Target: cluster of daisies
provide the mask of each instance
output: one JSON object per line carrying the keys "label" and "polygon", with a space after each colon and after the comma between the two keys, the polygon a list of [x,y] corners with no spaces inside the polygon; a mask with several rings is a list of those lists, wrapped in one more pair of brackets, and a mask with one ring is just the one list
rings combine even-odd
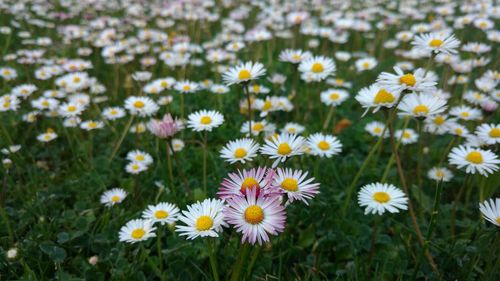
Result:
{"label": "cluster of daisies", "polygon": [[[218,193],[218,199],[210,198],[187,206],[187,210],[180,211],[175,205],[168,203],[161,203],[147,208],[143,213],[143,218],[130,221],[120,230],[119,236],[120,240],[133,243],[155,237],[156,224],[174,224],[177,232],[188,239],[194,239],[198,237],[219,237],[224,228],[231,226],[238,232],[242,234],[242,242],[247,242],[251,244],[260,244],[270,241],[270,236],[279,234],[284,231],[286,218],[286,206],[296,201],[306,203],[319,193],[319,183],[315,183],[313,178],[308,176],[307,172],[285,168],[274,169],[262,167],[243,170],[228,174],[221,184]],[[115,203],[119,203],[127,195],[114,188],[105,193],[101,201],[111,206]]]}

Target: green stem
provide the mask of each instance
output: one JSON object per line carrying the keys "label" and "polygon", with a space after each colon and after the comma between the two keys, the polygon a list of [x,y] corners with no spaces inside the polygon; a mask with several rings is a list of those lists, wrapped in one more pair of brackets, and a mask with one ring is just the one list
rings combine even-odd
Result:
{"label": "green stem", "polygon": [[233,269],[231,276],[230,281],[236,281],[240,280],[239,277],[241,273],[242,267],[245,260],[248,252],[249,250],[249,244],[247,243],[243,243],[241,249],[240,249],[238,257],[234,266]]}
{"label": "green stem", "polygon": [[121,145],[131,126],[133,122],[135,116],[133,115],[131,115],[128,122],[125,127],[119,140],[115,145],[115,146],[109,160],[110,163],[114,158]]}
{"label": "green stem", "polygon": [[207,156],[208,152],[207,141],[207,131],[204,132],[203,143],[203,188],[205,196],[207,195]]}
{"label": "green stem", "polygon": [[246,276],[247,278],[251,276],[253,268],[257,259],[259,255],[261,250],[261,246],[256,246],[253,251],[253,252],[251,256],[250,262],[247,269],[247,273]]}
{"label": "green stem", "polygon": [[251,115],[252,111],[251,104],[251,99],[250,94],[248,89],[248,85],[246,84],[247,83],[243,84],[243,89],[246,96],[247,101],[248,113],[248,118],[249,134],[251,138],[252,136],[252,120]]}
{"label": "green stem", "polygon": [[323,131],[325,131],[327,129],[331,119],[334,114],[335,108],[335,106],[331,106],[326,119],[325,120],[323,126]]}
{"label": "green stem", "polygon": [[216,252],[216,248],[213,244],[217,243],[216,242],[215,240],[211,241],[210,240],[212,239],[208,239],[206,240],[208,249],[210,262],[212,270],[214,280],[217,281],[219,281],[220,278],[219,277],[217,266]]}

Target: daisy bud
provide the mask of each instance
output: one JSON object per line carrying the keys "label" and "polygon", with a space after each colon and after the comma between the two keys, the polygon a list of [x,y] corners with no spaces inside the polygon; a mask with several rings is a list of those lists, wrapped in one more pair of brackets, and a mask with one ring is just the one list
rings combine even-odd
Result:
{"label": "daisy bud", "polygon": [[17,257],[18,253],[18,252],[17,248],[11,248],[7,251],[6,255],[8,259],[15,259]]}
{"label": "daisy bud", "polygon": [[148,129],[151,133],[160,138],[165,138],[173,136],[175,134],[182,129],[181,123],[177,120],[174,120],[170,114],[165,114],[162,120],[158,120],[154,119],[150,120],[147,126]]}
{"label": "daisy bud", "polygon": [[481,104],[483,110],[490,113],[496,111],[497,107],[498,109],[498,105],[495,101],[489,100],[488,100]]}
{"label": "daisy bud", "polygon": [[2,160],[3,165],[6,170],[10,169],[12,165],[12,160],[8,158],[6,158]]}
{"label": "daisy bud", "polygon": [[98,256],[93,256],[88,259],[89,264],[94,265],[96,265],[99,260]]}

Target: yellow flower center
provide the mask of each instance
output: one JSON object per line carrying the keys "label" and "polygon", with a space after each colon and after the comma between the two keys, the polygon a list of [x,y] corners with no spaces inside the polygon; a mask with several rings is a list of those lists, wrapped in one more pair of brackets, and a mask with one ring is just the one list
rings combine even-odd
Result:
{"label": "yellow flower center", "polygon": [[442,125],[445,121],[445,120],[442,116],[438,116],[434,119],[434,123],[437,125]]}
{"label": "yellow flower center", "polygon": [[390,103],[394,102],[395,98],[392,94],[384,89],[380,89],[376,95],[374,101],[377,104],[386,103]]}
{"label": "yellow flower center", "polygon": [[368,69],[370,67],[370,63],[368,62],[364,62],[362,65],[362,66],[364,69]]}
{"label": "yellow flower center", "polygon": [[240,191],[244,193],[245,193],[247,189],[257,187],[255,188],[260,188],[259,183],[252,177],[248,177],[244,179],[241,185]]}
{"label": "yellow flower center", "polygon": [[144,161],[145,159],[144,155],[138,155],[134,158],[138,161]]}
{"label": "yellow flower center", "polygon": [[203,215],[198,218],[195,224],[196,229],[199,231],[205,231],[211,229],[213,225],[213,221],[209,216]]}
{"label": "yellow flower center", "polygon": [[466,118],[470,116],[469,112],[465,112],[467,111],[460,113],[460,115],[464,118]]}
{"label": "yellow flower center", "polygon": [[378,127],[376,127],[376,129],[375,127],[373,131],[378,134],[382,132],[382,128]]}
{"label": "yellow flower center", "polygon": [[143,108],[145,105],[145,103],[141,101],[137,101],[132,105],[136,108]]}
{"label": "yellow flower center", "polygon": [[183,91],[189,91],[191,89],[190,85],[185,85],[182,87]]}
{"label": "yellow flower center", "polygon": [[145,231],[141,228],[137,228],[139,229],[134,229],[131,234],[131,237],[134,239],[140,239],[145,235]]}
{"label": "yellow flower center", "polygon": [[204,125],[207,125],[211,123],[212,121],[211,117],[207,116],[203,116],[200,120],[200,123]]}
{"label": "yellow flower center", "polygon": [[74,83],[79,83],[81,80],[81,78],[79,77],[74,77],[73,80]]}
{"label": "yellow flower center", "polygon": [[283,155],[287,155],[291,153],[292,151],[291,147],[286,143],[281,143],[278,148],[277,153]]}
{"label": "yellow flower center", "polygon": [[333,92],[335,93],[331,93],[329,97],[330,97],[331,100],[338,100],[340,96],[338,95],[340,94]]}
{"label": "yellow flower center", "polygon": [[240,71],[238,75],[238,79],[241,80],[246,80],[251,78],[251,74],[250,71],[244,69]]}
{"label": "yellow flower center", "polygon": [[272,102],[270,100],[266,100],[264,103],[263,108],[262,106],[262,111],[266,111],[272,108]]}
{"label": "yellow flower center", "polygon": [[73,112],[76,111],[77,107],[76,109],[76,106],[71,105],[67,107],[67,109],[69,112]]}
{"label": "yellow flower center", "polygon": [[294,192],[298,190],[298,182],[296,179],[292,178],[285,178],[281,184],[281,187],[286,190],[289,191]]}
{"label": "yellow flower center", "polygon": [[408,139],[412,136],[411,135],[409,132],[405,131],[403,134],[403,138]]}
{"label": "yellow flower center", "polygon": [[436,177],[441,179],[442,178],[444,177],[444,172],[440,170],[436,171]]}
{"label": "yellow flower center", "polygon": [[493,138],[500,138],[500,129],[498,128],[492,128],[489,133],[489,136]]}
{"label": "yellow flower center", "polygon": [[97,123],[92,121],[88,123],[89,128],[96,128],[97,127]]}
{"label": "yellow flower center", "polygon": [[329,149],[330,148],[330,144],[327,142],[323,140],[321,141],[317,144],[318,148],[320,148],[321,150],[325,150],[324,151]]}
{"label": "yellow flower center", "polygon": [[257,93],[260,92],[260,85],[256,84],[251,87],[253,87],[253,91]]}
{"label": "yellow flower center", "polygon": [[43,100],[45,101],[42,101],[42,106],[47,107],[49,106],[49,102],[47,100]]}
{"label": "yellow flower center", "polygon": [[388,202],[391,198],[389,194],[385,192],[375,192],[373,195],[373,199],[379,203],[384,203]]}
{"label": "yellow flower center", "polygon": [[234,156],[237,158],[242,158],[246,156],[247,155],[247,151],[243,148],[237,148],[234,153]]}
{"label": "yellow flower center", "polygon": [[432,47],[436,48],[440,47],[443,43],[443,41],[439,39],[433,39],[429,42],[429,46]]}
{"label": "yellow flower center", "polygon": [[155,218],[159,219],[163,219],[168,217],[169,215],[170,214],[166,211],[162,210],[159,210],[154,213]]}
{"label": "yellow flower center", "polygon": [[463,130],[461,128],[457,128],[456,127],[455,132],[457,135],[462,135],[463,134]]}
{"label": "yellow flower center", "polygon": [[111,197],[111,201],[117,203],[115,202],[119,202],[121,198],[119,197],[121,196],[115,195]]}
{"label": "yellow flower center", "polygon": [[481,153],[477,151],[472,151],[466,156],[466,160],[470,162],[475,164],[479,164],[483,163],[483,157]]}
{"label": "yellow flower center", "polygon": [[292,57],[292,59],[297,61],[301,59],[301,56],[297,54],[293,54]]}
{"label": "yellow flower center", "polygon": [[416,84],[416,80],[413,74],[409,73],[407,74],[405,74],[399,78],[401,84],[404,84],[408,86],[414,86]]}
{"label": "yellow flower center", "polygon": [[426,105],[420,104],[421,105],[417,105],[413,110],[413,113],[416,114],[416,115],[421,114],[425,115],[429,113],[429,109]]}
{"label": "yellow flower center", "polygon": [[254,225],[259,223],[263,221],[264,217],[264,213],[262,208],[260,206],[254,205],[248,206],[244,213],[245,220],[249,223]]}
{"label": "yellow flower center", "polygon": [[312,65],[311,70],[314,73],[322,73],[324,70],[324,68],[322,64],[317,62]]}
{"label": "yellow flower center", "polygon": [[256,123],[254,123],[252,127],[252,130],[255,131],[260,131],[264,129],[264,125],[262,123],[258,122]]}
{"label": "yellow flower center", "polygon": [[496,217],[496,222],[500,224],[500,217],[498,217],[497,219]]}
{"label": "yellow flower center", "polygon": [[160,83],[161,87],[165,88],[168,87],[168,82],[167,81],[163,81]]}

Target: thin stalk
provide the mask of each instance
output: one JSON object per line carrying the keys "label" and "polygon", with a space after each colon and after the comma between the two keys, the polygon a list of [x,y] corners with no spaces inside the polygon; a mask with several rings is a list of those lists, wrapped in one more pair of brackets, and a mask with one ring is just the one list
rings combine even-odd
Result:
{"label": "thin stalk", "polygon": [[235,264],[234,265],[230,280],[231,281],[235,281],[240,280],[239,276],[240,276],[243,264],[245,260],[249,250],[249,244],[247,243],[243,243],[241,249],[240,249],[238,257]]}
{"label": "thin stalk", "polygon": [[158,232],[157,239],[157,252],[159,260],[160,271],[163,273],[163,265],[162,248],[161,241],[163,234],[163,227],[159,227]]}
{"label": "thin stalk", "polygon": [[110,163],[114,158],[122,143],[132,124],[135,116],[133,115],[131,115],[128,122],[125,127],[119,140],[115,145],[115,146],[109,160]]}
{"label": "thin stalk", "polygon": [[207,156],[208,152],[207,141],[208,136],[207,135],[207,131],[204,132],[203,143],[203,188],[205,196],[207,195]]}
{"label": "thin stalk", "polygon": [[206,239],[207,247],[208,249],[210,262],[213,275],[213,277],[215,281],[219,281],[219,275],[217,267],[216,250],[216,249],[213,244],[215,243],[215,240],[211,241],[208,241],[212,239],[208,239],[207,241]]}
{"label": "thin stalk", "polygon": [[249,131],[249,135],[252,136],[252,120],[251,115],[252,111],[251,104],[251,99],[250,94],[248,89],[248,85],[245,83],[243,86],[244,94],[246,95],[248,111],[248,121]]}
{"label": "thin stalk", "polygon": [[174,194],[175,194],[174,179],[172,165],[171,154],[169,142],[171,141],[168,139],[167,139],[166,151],[167,161],[167,168],[168,172],[170,189],[171,189]]}
{"label": "thin stalk", "polygon": [[247,278],[251,276],[253,268],[257,259],[260,253],[261,247],[262,246],[256,246],[254,249],[250,259],[250,262],[247,268],[247,272],[246,276]]}
{"label": "thin stalk", "polygon": [[331,106],[327,116],[324,122],[323,127],[323,131],[325,131],[327,129],[331,119],[334,114],[335,108],[335,106]]}

